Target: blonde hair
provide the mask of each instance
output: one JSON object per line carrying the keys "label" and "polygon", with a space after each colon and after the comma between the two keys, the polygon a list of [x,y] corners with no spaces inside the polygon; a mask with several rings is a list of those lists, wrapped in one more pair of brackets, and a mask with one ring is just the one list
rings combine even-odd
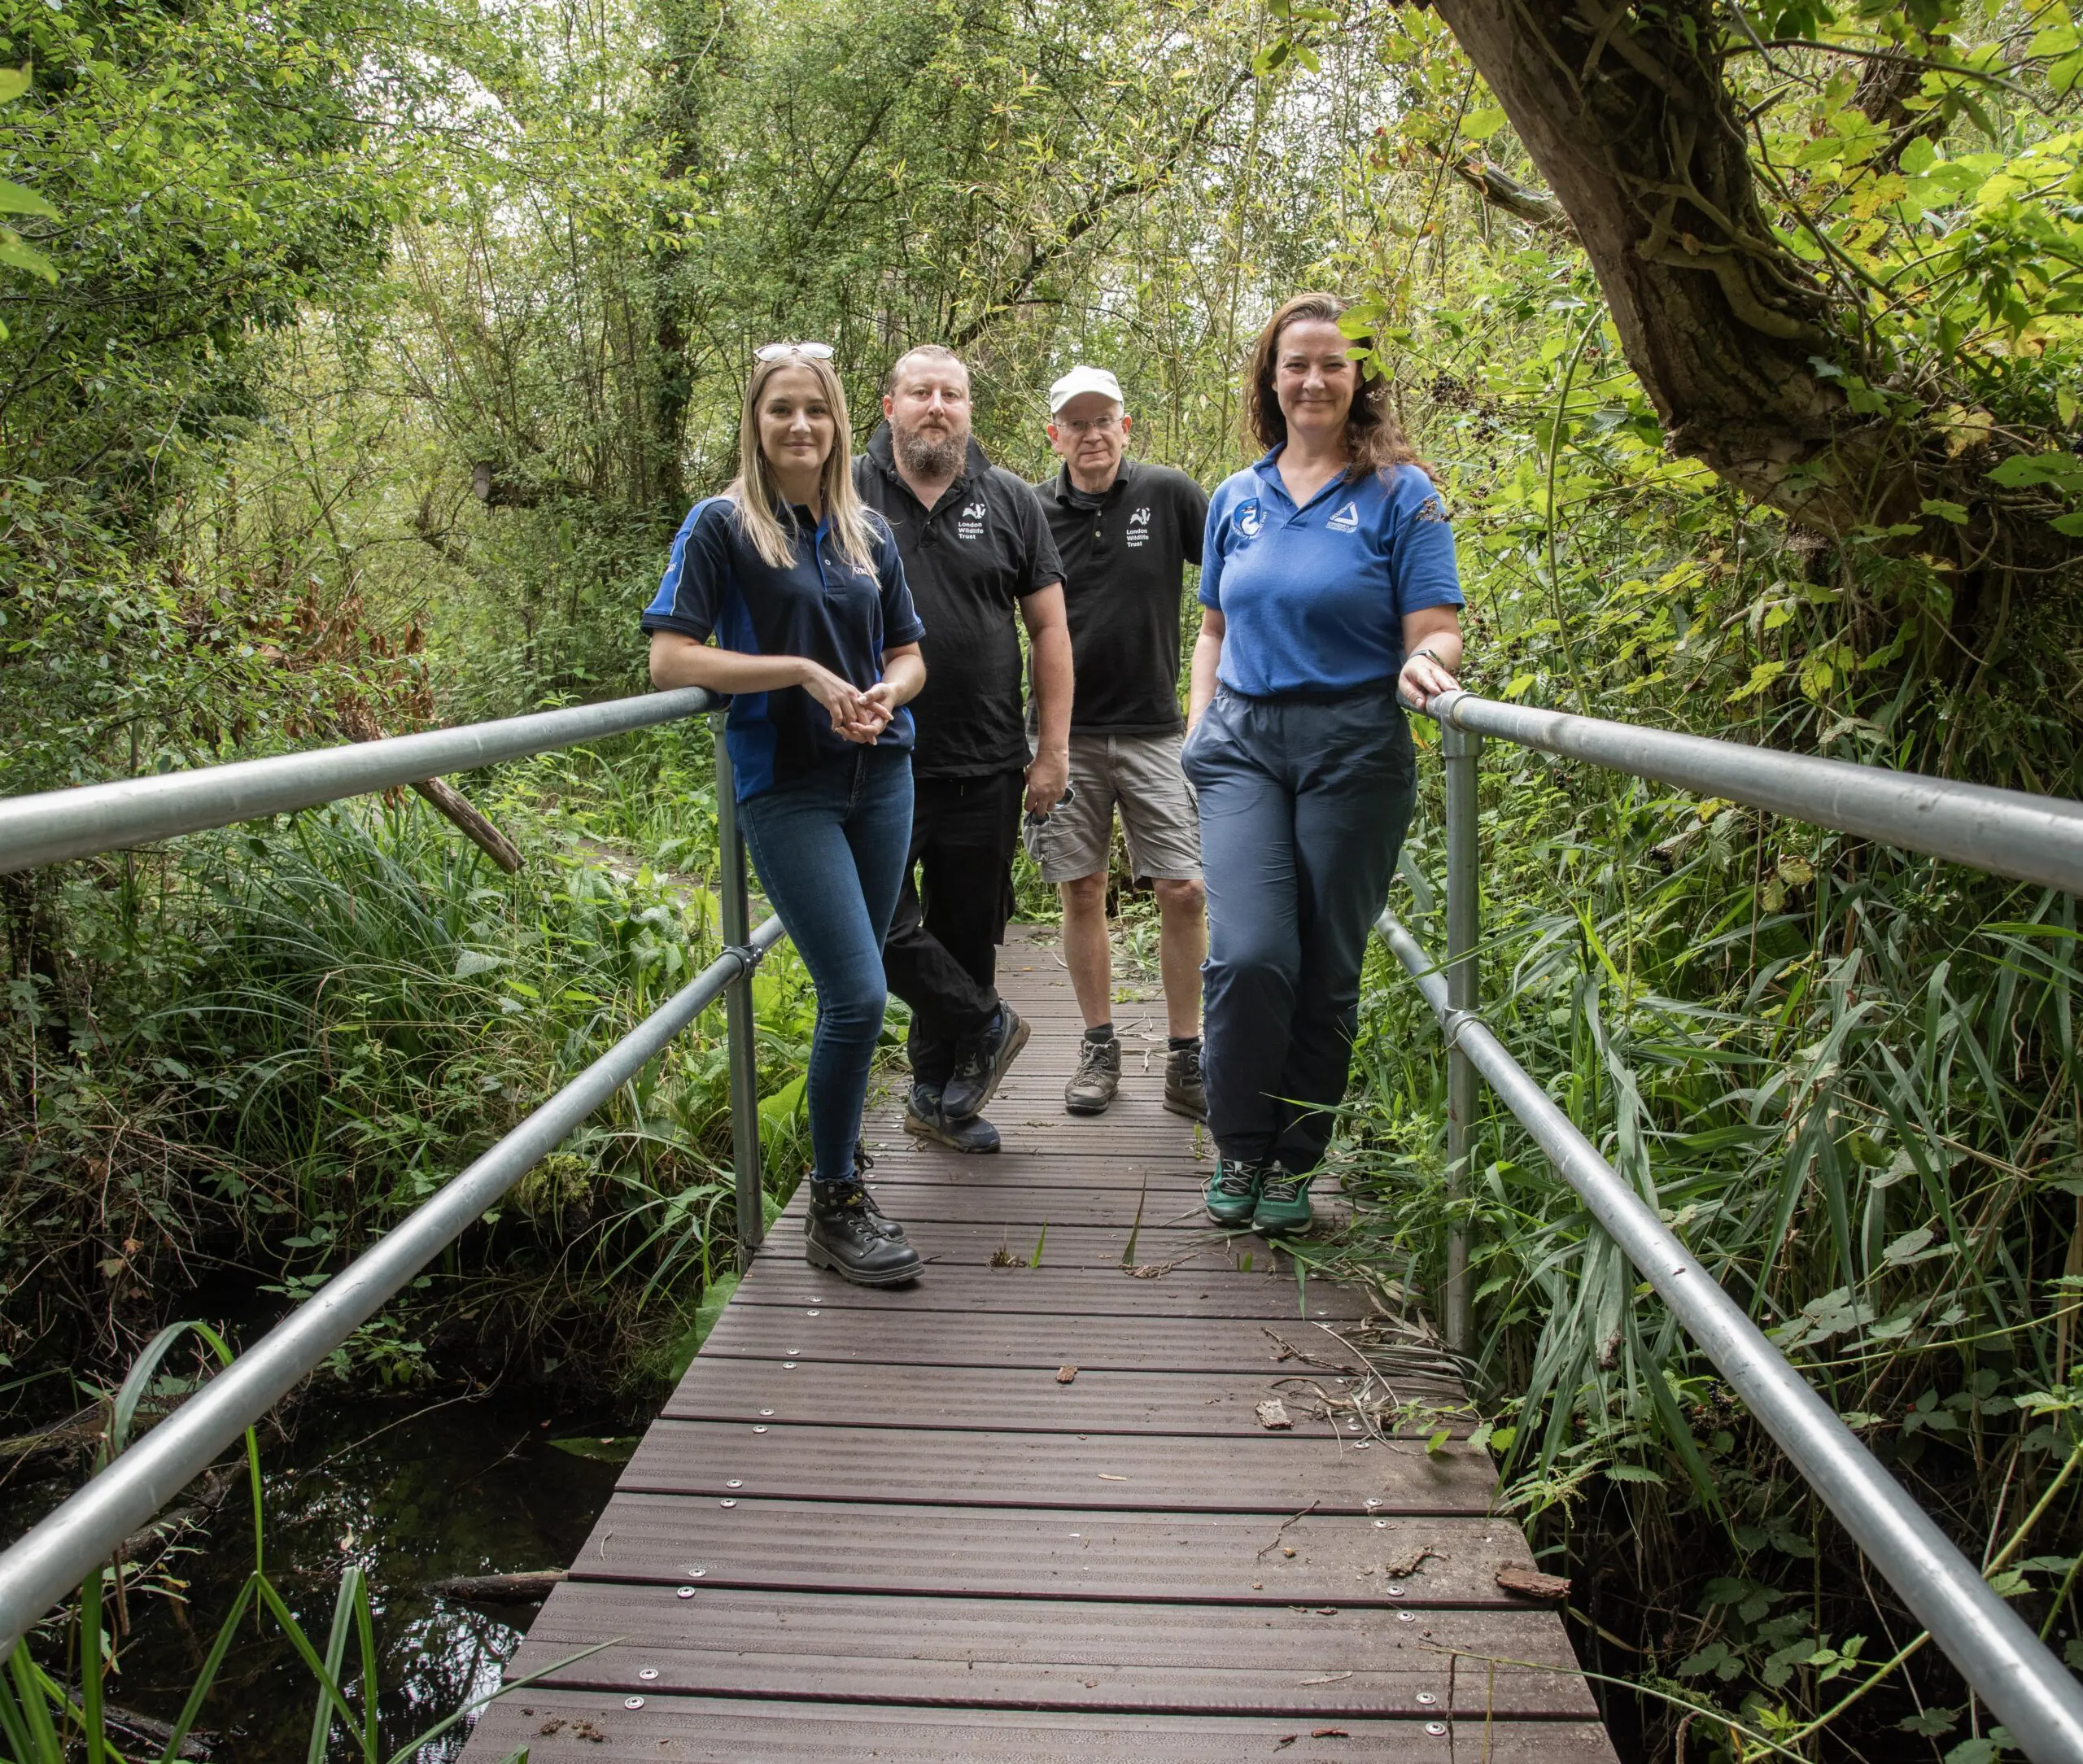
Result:
{"label": "blonde hair", "polygon": [[824,509],[840,552],[846,561],[866,571],[875,569],[876,536],[866,509],[855,490],[850,467],[850,426],[843,388],[829,361],[792,351],[758,365],[749,382],[741,413],[739,474],[724,493],[736,504],[740,525],[762,561],[775,569],[787,568],[795,561],[797,535],[793,519],[784,522],[775,509],[779,496],[760,444],[758,413],[766,386],[776,373],[788,368],[806,368],[816,378],[835,425],[834,443],[819,471]]}

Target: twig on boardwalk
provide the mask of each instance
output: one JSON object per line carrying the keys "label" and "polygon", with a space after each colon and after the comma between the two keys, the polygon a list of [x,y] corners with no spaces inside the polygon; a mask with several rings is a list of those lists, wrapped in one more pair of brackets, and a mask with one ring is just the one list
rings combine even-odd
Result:
{"label": "twig on boardwalk", "polygon": [[1257,1552],[1256,1560],[1262,1560],[1269,1552],[1279,1545],[1282,1536],[1287,1529],[1317,1509],[1321,1501],[1313,1499],[1310,1504],[1284,1521],[1277,1529],[1273,1539]]}
{"label": "twig on boardwalk", "polygon": [[1338,1373],[1350,1373],[1355,1369],[1352,1365],[1321,1360],[1296,1347],[1269,1326],[1261,1325],[1262,1331],[1282,1350],[1276,1357],[1277,1360],[1292,1359]]}

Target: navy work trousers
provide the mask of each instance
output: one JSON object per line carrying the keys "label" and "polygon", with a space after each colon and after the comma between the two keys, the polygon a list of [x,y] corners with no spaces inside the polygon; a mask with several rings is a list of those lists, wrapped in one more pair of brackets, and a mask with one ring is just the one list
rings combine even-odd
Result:
{"label": "navy work trousers", "polygon": [[878,746],[864,746],[805,775],[753,796],[740,806],[740,818],[760,884],[813,979],[819,1013],[807,1075],[806,1103],[816,1177],[832,1182],[851,1177],[871,1067],[887,1004],[881,950],[901,886],[912,823],[913,787],[909,752]]}
{"label": "navy work trousers", "polygon": [[1391,684],[1346,695],[1250,698],[1221,688],[1186,740],[1181,762],[1197,794],[1209,924],[1209,954],[1204,967],[1204,1070],[1212,1134],[1226,1160],[1255,1162],[1277,1158],[1290,1173],[1307,1173],[1321,1160],[1347,1087],[1366,939],[1383,906],[1414,801],[1414,753],[1409,728]]}

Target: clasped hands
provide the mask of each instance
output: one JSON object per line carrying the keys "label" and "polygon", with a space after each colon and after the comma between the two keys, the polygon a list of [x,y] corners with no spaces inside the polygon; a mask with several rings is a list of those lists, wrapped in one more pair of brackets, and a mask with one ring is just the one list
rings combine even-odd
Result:
{"label": "clasped hands", "polygon": [[898,705],[893,687],[883,681],[863,692],[823,666],[806,660],[801,685],[829,714],[832,731],[851,743],[871,745],[890,723]]}

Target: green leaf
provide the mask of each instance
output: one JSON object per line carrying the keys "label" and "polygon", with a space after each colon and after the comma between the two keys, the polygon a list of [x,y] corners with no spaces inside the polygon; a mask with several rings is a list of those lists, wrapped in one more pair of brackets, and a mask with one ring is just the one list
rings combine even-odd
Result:
{"label": "green leaf", "polygon": [[1969,517],[1968,512],[1965,506],[1954,502],[1941,500],[1926,499],[1920,504],[1920,512],[1927,516],[1941,519],[1957,525],[1965,525]]}
{"label": "green leaf", "polygon": [[1463,119],[1461,129],[1464,135],[1474,141],[1487,140],[1504,125],[1508,119],[1502,107],[1487,107],[1469,111]]}
{"label": "green leaf", "polygon": [[10,103],[24,95],[29,89],[33,76],[31,68],[25,67],[20,68],[0,68],[0,104]]}
{"label": "green leaf", "polygon": [[36,274],[53,283],[58,281],[58,269],[43,255],[21,242],[17,236],[4,229],[0,229],[0,263]]}
{"label": "green leaf", "polygon": [[52,219],[60,218],[58,210],[37,192],[4,178],[0,178],[0,212],[34,215]]}
{"label": "green leaf", "polygon": [[2006,488],[2022,488],[2051,484],[2071,488],[2083,484],[2083,458],[2063,451],[2033,455],[2014,455],[1998,462],[1986,474],[1990,481]]}

